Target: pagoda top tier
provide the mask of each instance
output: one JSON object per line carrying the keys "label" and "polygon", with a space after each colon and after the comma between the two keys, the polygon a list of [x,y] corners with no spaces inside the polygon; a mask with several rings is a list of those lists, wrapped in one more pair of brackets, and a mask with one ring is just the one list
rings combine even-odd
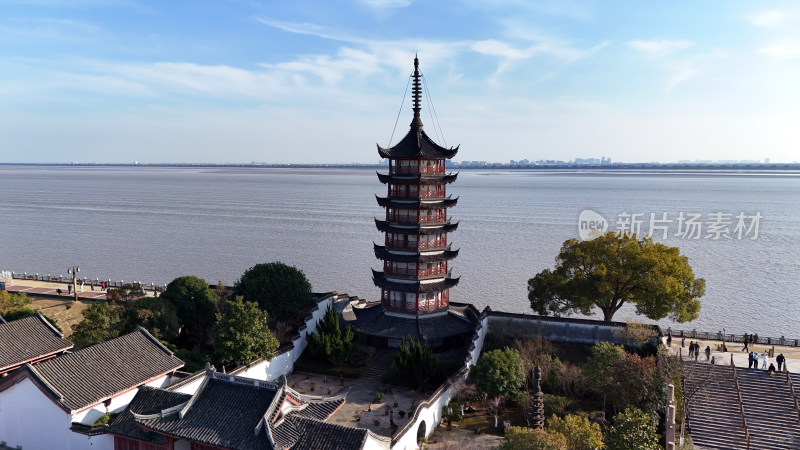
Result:
{"label": "pagoda top tier", "polygon": [[420,117],[422,88],[420,83],[419,60],[415,56],[414,63],[413,86],[413,109],[414,113],[409,132],[394,146],[390,148],[384,148],[379,145],[377,145],[379,155],[383,158],[392,159],[449,159],[455,156],[458,150],[458,146],[449,148],[443,147],[436,143],[424,132],[422,122]]}

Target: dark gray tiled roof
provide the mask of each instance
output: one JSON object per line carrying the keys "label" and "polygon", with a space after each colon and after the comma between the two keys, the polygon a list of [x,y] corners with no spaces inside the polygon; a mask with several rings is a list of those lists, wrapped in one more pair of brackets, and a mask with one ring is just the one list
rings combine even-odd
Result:
{"label": "dark gray tiled roof", "polygon": [[421,126],[416,126],[412,125],[408,134],[393,147],[388,149],[377,146],[379,154],[382,158],[399,159],[449,159],[455,156],[458,151],[458,147],[450,148],[446,148],[437,144],[426,134]]}
{"label": "dark gray tiled roof", "polygon": [[111,397],[118,393],[141,385],[153,379],[182,367],[184,363],[173,354],[144,329],[140,327],[136,331],[105,342],[84,348],[75,352],[29,366],[33,373],[53,389],[55,395],[59,397],[58,402],[71,411],[78,411]]}
{"label": "dark gray tiled roof", "polygon": [[191,399],[191,395],[143,386],[128,406],[114,421],[107,430],[110,433],[156,444],[163,444],[168,440],[164,435],[147,431],[136,423],[132,411],[141,414],[156,414],[165,409],[177,406]]}
{"label": "dark gray tiled roof", "polygon": [[382,307],[372,307],[361,311],[354,307],[357,318],[355,323],[350,322],[352,328],[362,334],[391,338],[402,339],[410,336],[419,340],[435,340],[472,332],[475,330],[476,323],[460,311],[452,311],[448,310],[444,313],[427,315],[402,317],[393,315],[387,315]]}
{"label": "dark gray tiled roof", "polygon": [[420,235],[447,233],[455,231],[458,227],[458,223],[450,223],[450,222],[437,225],[425,226],[411,224],[408,226],[401,226],[392,224],[386,221],[375,219],[376,226],[379,231],[399,234]]}
{"label": "dark gray tiled roof", "polygon": [[449,173],[447,174],[434,175],[426,174],[383,174],[376,171],[380,182],[385,184],[387,183],[407,185],[405,184],[448,184],[454,182],[456,179],[458,174]]}
{"label": "dark gray tiled roof", "polygon": [[31,316],[6,323],[0,323],[0,372],[25,363],[72,348],[73,344],[64,338],[61,332],[55,329],[41,314],[37,313]]}
{"label": "dark gray tiled roof", "polygon": [[275,396],[277,390],[268,388],[225,381],[211,377],[196,395],[182,419],[177,412],[164,417],[138,418],[137,422],[149,429],[172,436],[179,437],[206,444],[233,449],[267,449],[272,448],[265,432],[253,433]]}
{"label": "dark gray tiled roof", "polygon": [[[142,393],[143,399],[140,403],[131,403],[128,414],[139,425],[149,430],[166,435],[224,448],[245,450],[281,448],[304,449],[360,449],[366,436],[367,430],[357,430],[353,433],[347,428],[321,423],[344,403],[344,397],[316,398],[300,395],[281,384],[258,382],[242,377],[220,374],[209,371],[207,380],[194,396],[173,397],[163,396],[161,406],[148,403],[150,398],[156,398],[151,389]],[[290,409],[281,415],[281,404],[292,399]],[[116,434],[119,418],[109,431]],[[188,401],[180,405],[182,398],[191,397]],[[121,424],[126,427],[127,419],[123,418]],[[274,441],[275,447],[270,443],[270,435]],[[124,433],[128,433],[128,428],[121,428]]]}
{"label": "dark gray tiled roof", "polygon": [[295,415],[290,415],[287,420],[292,421],[299,433],[299,439],[292,449],[303,450],[307,449],[344,450],[361,449],[365,442],[368,434],[367,429],[353,428],[339,425],[320,422]]}

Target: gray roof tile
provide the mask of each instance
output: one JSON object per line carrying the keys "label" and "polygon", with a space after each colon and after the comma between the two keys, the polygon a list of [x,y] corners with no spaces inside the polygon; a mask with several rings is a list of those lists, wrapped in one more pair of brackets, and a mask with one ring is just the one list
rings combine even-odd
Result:
{"label": "gray roof tile", "polygon": [[116,394],[141,385],[151,380],[182,367],[184,363],[173,354],[144,329],[140,327],[136,331],[105,342],[84,348],[72,353],[38,363],[28,367],[32,374],[50,387],[62,405],[72,411],[78,411],[112,397]]}
{"label": "gray roof tile", "polygon": [[29,362],[33,361],[64,351],[73,347],[71,342],[63,338],[63,334],[54,328],[41,314],[37,313],[29,317],[0,324],[0,373]]}

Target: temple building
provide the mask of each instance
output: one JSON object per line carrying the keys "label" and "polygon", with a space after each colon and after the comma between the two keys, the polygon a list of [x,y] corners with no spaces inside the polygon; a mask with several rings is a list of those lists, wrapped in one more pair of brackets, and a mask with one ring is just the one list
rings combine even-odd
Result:
{"label": "temple building", "polygon": [[361,307],[354,305],[351,316],[344,315],[361,337],[362,342],[377,346],[397,346],[403,338],[411,337],[426,342],[428,346],[436,348],[459,346],[474,332],[477,311],[469,305],[450,303],[450,289],[457,286],[459,279],[451,276],[450,263],[459,253],[448,243],[448,234],[456,230],[458,224],[450,221],[448,210],[456,205],[457,199],[446,194],[447,185],[456,181],[457,174],[446,173],[445,161],[457,155],[458,147],[442,147],[431,139],[424,130],[420,115],[422,91],[419,60],[415,57],[413,77],[413,116],[408,133],[395,145],[389,148],[378,147],[378,154],[389,161],[388,173],[378,173],[378,178],[387,188],[387,197],[377,197],[378,204],[385,209],[385,220],[375,220],[378,230],[384,233],[383,245],[374,244],[375,256],[383,262],[383,271],[373,270],[373,281],[381,290],[381,300]]}

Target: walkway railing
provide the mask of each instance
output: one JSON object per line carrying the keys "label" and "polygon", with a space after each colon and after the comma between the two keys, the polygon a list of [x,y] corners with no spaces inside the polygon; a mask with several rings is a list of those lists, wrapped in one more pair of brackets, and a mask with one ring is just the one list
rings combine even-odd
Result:
{"label": "walkway railing", "polygon": [[[667,329],[666,332],[672,332],[673,339],[682,337],[695,339],[716,340],[734,343],[743,343],[744,335],[718,332],[708,332],[693,330],[687,330]],[[800,347],[800,339],[788,339],[783,336],[779,338],[773,337],[766,337],[758,336],[756,343],[770,345],[778,345],[796,347]]]}
{"label": "walkway railing", "polygon": [[800,403],[798,403],[798,398],[793,386],[793,383],[789,372],[785,372],[787,384],[788,384],[791,396],[793,401],[793,405],[798,416],[798,422],[800,422]]}
{"label": "walkway railing", "polygon": [[738,401],[739,407],[739,411],[741,416],[743,429],[744,429],[746,443],[748,450],[750,447],[750,437],[745,414],[738,377],[737,370],[733,360],[733,355],[731,355],[731,366],[733,374],[734,381],[734,385],[736,390]]}

